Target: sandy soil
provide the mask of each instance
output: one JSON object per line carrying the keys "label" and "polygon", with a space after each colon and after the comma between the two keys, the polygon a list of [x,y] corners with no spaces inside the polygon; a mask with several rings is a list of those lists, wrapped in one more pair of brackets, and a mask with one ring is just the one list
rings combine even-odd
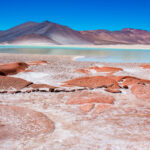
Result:
{"label": "sandy soil", "polygon": [[[150,69],[145,69],[139,64],[105,63],[77,62],[72,59],[76,56],[55,56],[33,55],[0,54],[0,64],[22,61],[27,63],[33,61],[45,60],[49,64],[33,65],[28,68],[33,72],[21,72],[17,74],[8,76],[21,78],[37,84],[46,84],[59,87],[56,91],[51,92],[41,91],[29,92],[31,93],[23,92],[13,94],[11,93],[0,93],[0,109],[2,104],[3,105],[13,106],[13,108],[9,107],[8,111],[2,107],[5,111],[0,111],[0,128],[4,136],[0,138],[0,150],[78,150],[149,150],[150,144],[150,97],[148,94],[144,97],[142,91],[146,93],[143,89],[140,90],[140,95],[135,91],[139,90],[135,86],[135,90],[131,91],[132,85],[130,83],[128,88],[120,88],[121,93],[113,93],[105,91],[105,87],[88,88],[77,86],[62,86],[65,81],[81,77],[104,76],[130,76],[142,79],[150,80]],[[96,66],[99,67],[97,70],[102,67],[113,67],[122,68],[122,70],[114,72],[104,71],[97,71],[91,68]],[[31,115],[31,118],[37,118],[31,121],[27,116],[24,122],[25,111]],[[50,120],[49,125],[45,125],[46,119]],[[6,122],[7,116],[12,122]],[[37,130],[31,130],[35,124]],[[9,125],[5,130],[5,123]],[[39,117],[44,116],[44,121]],[[42,125],[45,130],[40,130]],[[145,89],[149,90],[149,84]],[[12,114],[8,114],[9,110],[11,110]],[[140,87],[144,86],[145,80]],[[50,124],[52,120],[54,127]],[[24,127],[30,125],[28,129]],[[21,129],[24,131],[22,135]],[[87,102],[84,103],[85,98]],[[42,114],[38,114],[39,111]]]}

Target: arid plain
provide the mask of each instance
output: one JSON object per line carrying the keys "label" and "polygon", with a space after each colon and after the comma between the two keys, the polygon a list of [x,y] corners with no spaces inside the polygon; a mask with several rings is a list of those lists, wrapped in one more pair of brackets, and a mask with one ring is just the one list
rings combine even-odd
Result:
{"label": "arid plain", "polygon": [[104,63],[79,62],[74,60],[74,56],[57,56],[35,55],[0,54],[0,119],[0,149],[11,150],[27,150],[32,149],[51,150],[78,150],[76,149],[89,150],[148,150],[150,146],[150,93],[150,64]]}

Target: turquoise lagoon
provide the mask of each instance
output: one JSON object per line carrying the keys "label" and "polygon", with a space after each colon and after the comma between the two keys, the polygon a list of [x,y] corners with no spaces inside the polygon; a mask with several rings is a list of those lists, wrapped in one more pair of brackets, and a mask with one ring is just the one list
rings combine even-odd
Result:
{"label": "turquoise lagoon", "polygon": [[150,48],[149,50],[137,49],[122,49],[100,48],[96,48],[70,47],[61,47],[43,46],[17,46],[13,45],[15,46],[0,46],[0,53],[23,54],[35,54],[54,55],[69,55],[82,56],[86,56],[84,57],[77,57],[76,60],[78,61],[82,61],[101,62],[111,62],[130,63],[150,63]]}

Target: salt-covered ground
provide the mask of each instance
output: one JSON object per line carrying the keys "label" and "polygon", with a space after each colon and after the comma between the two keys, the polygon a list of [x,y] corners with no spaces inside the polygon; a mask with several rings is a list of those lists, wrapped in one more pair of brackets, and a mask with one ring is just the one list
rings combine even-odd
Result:
{"label": "salt-covered ground", "polygon": [[[0,108],[1,106],[0,115],[0,150],[150,150],[150,97],[147,93],[146,97],[141,97],[136,93],[132,92],[130,85],[128,89],[121,88],[121,93],[113,93],[105,91],[104,87],[100,88],[86,88],[74,86],[75,87],[65,87],[61,86],[66,81],[77,78],[88,76],[88,77],[95,76],[108,76],[107,72],[98,72],[93,69],[90,69],[88,74],[79,72],[77,70],[96,66],[99,67],[108,66],[120,68],[124,70],[113,73],[114,76],[131,76],[140,78],[150,80],[150,69],[145,69],[139,66],[141,64],[122,64],[79,62],[74,61],[73,56],[55,56],[33,55],[18,55],[0,54],[0,62],[1,64],[20,61],[27,62],[42,60],[48,61],[48,64],[40,65],[34,65],[29,68],[33,72],[21,72],[15,75],[11,75],[9,76],[20,78],[39,84],[47,84],[58,87],[58,89],[66,89],[50,92],[38,92],[10,94],[8,93],[0,94]],[[82,101],[84,100],[88,100],[87,104]],[[5,106],[10,106],[7,110]],[[72,91],[69,89],[75,89]]]}

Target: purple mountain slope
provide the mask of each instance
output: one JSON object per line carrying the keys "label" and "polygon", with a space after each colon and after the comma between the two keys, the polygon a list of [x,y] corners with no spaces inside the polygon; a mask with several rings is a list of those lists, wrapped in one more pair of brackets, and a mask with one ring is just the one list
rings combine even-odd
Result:
{"label": "purple mountain slope", "polygon": [[97,30],[81,31],[76,31],[66,26],[61,25],[47,21],[40,23],[32,22],[28,22],[17,26],[8,30],[4,31],[0,31],[0,43],[4,43],[13,44],[18,43],[16,44],[23,43],[28,43],[32,42],[37,43],[45,43],[58,45],[59,44],[70,44],[77,45],[84,44],[82,45],[92,44],[96,45],[107,44],[150,44],[150,33],[149,31],[136,29],[126,28],[120,31]]}

